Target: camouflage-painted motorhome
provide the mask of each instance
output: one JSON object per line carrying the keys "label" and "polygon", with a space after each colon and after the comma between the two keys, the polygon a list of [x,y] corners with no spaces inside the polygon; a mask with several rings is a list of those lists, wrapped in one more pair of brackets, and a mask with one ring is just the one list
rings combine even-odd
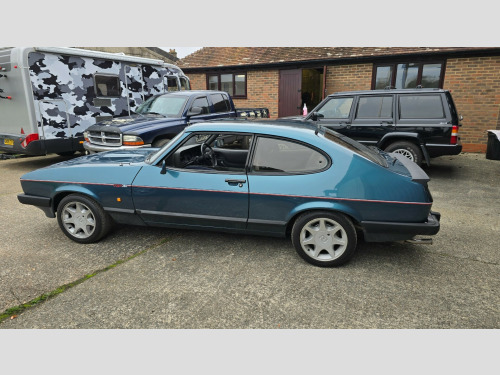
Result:
{"label": "camouflage-painted motorhome", "polygon": [[0,48],[0,151],[33,155],[44,155],[50,153],[69,154],[83,149],[83,132],[96,122],[118,116],[128,116],[139,105],[153,95],[169,91],[190,90],[190,82],[180,68],[159,60],[71,48],[46,47]]}

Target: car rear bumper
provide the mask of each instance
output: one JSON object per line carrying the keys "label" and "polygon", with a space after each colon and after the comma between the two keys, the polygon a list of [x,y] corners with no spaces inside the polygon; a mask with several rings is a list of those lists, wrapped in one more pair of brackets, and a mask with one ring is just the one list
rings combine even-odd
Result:
{"label": "car rear bumper", "polygon": [[462,150],[462,144],[460,143],[455,145],[445,144],[426,144],[426,147],[430,157],[437,157],[447,155],[459,155]]}
{"label": "car rear bumper", "polygon": [[18,199],[20,203],[25,204],[32,205],[44,211],[45,215],[50,218],[54,218],[55,214],[52,208],[51,198],[47,197],[36,196],[24,194],[18,194]]}
{"label": "car rear bumper", "polygon": [[389,222],[382,222],[366,221],[360,223],[363,231],[365,240],[369,242],[401,241],[410,239],[418,235],[433,235],[438,233],[440,229],[440,213],[431,211],[428,216],[427,221],[423,223],[411,223]]}

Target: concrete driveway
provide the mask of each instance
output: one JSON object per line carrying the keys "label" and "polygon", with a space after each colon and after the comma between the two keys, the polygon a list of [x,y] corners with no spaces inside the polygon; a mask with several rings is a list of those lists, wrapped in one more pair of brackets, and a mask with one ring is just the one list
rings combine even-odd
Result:
{"label": "concrete driveway", "polygon": [[117,228],[100,243],[80,246],[66,238],[59,229],[56,220],[46,218],[41,210],[18,203],[17,194],[21,192],[19,178],[23,173],[66,159],[56,156],[0,160],[1,187],[0,192],[0,313],[53,291],[54,297],[2,321],[0,328],[410,328],[500,328],[500,203],[500,161],[487,160],[483,154],[463,154],[456,156],[433,159],[433,165],[425,170],[431,177],[430,188],[434,198],[433,209],[442,213],[441,229],[431,246],[402,243],[361,244],[356,255],[348,264],[340,268],[324,269],[309,265],[296,255],[289,239],[281,239],[202,232],[130,227]]}

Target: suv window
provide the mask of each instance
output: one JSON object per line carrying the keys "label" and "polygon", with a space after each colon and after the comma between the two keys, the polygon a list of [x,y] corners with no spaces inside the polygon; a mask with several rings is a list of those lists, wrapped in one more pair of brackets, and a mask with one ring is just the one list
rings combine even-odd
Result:
{"label": "suv window", "polygon": [[338,98],[333,98],[326,102],[317,112],[322,115],[326,118],[348,118],[349,116],[353,101],[353,97],[342,97]]}
{"label": "suv window", "polygon": [[211,94],[210,97],[212,101],[214,108],[215,113],[227,112],[230,110],[229,101],[225,95],[219,94]]}
{"label": "suv window", "polygon": [[360,97],[358,105],[356,114],[356,118],[365,118],[369,119],[380,118],[392,118],[393,108],[392,102],[393,104],[392,96],[370,96],[366,97]]}
{"label": "suv window", "polygon": [[283,139],[259,137],[257,143],[252,166],[252,170],[256,172],[273,173],[293,173],[316,172],[323,170],[330,164],[327,157],[318,151],[302,144],[289,141]]}
{"label": "suv window", "polygon": [[445,116],[442,101],[440,95],[404,95],[399,98],[400,112],[400,119],[431,119],[444,118]]}
{"label": "suv window", "polygon": [[196,98],[193,102],[191,108],[196,107],[201,107],[202,109],[202,114],[209,114],[210,112],[208,101],[206,97],[199,97],[201,98]]}

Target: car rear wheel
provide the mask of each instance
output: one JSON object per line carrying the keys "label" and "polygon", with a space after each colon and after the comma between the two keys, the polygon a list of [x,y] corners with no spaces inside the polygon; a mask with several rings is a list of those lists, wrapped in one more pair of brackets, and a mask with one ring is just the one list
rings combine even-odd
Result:
{"label": "car rear wheel", "polygon": [[72,194],[62,199],[58,207],[57,213],[59,225],[65,235],[74,241],[81,243],[91,243],[96,242],[109,232],[112,222],[112,220],[106,212],[93,200],[82,195]]}
{"label": "car rear wheel", "polygon": [[292,231],[292,242],[298,254],[306,261],[314,265],[322,267],[331,267],[341,265],[351,259],[355,252],[357,245],[357,238],[355,229],[350,219],[339,213],[323,211],[306,213],[298,217],[293,226]]}
{"label": "car rear wheel", "polygon": [[411,142],[405,141],[398,141],[400,142],[395,142],[387,146],[384,151],[389,152],[401,154],[411,160],[417,164],[421,164],[422,160],[422,152],[419,147],[415,144]]}

